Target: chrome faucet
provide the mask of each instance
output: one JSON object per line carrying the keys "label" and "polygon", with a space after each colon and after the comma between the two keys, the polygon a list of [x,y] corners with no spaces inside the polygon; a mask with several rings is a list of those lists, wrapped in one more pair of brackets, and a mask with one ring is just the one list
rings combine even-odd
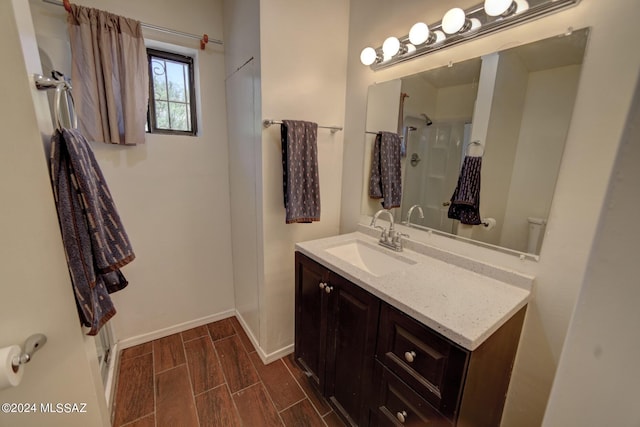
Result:
{"label": "chrome faucet", "polygon": [[416,204],[416,205],[411,206],[408,211],[407,216],[406,223],[407,227],[411,227],[411,217],[414,210],[416,208],[418,209],[419,217],[420,219],[424,219],[424,214],[422,209],[421,206],[420,206]]}
{"label": "chrome faucet", "polygon": [[[382,230],[382,232],[379,240],[379,244],[383,246],[391,249],[398,252],[403,250],[402,241],[401,237],[410,237],[404,233],[396,232],[394,228],[394,219],[392,214],[389,210],[381,209],[375,213],[370,225],[372,227]],[[385,212],[389,217],[390,226],[388,230],[381,226],[375,226],[378,217]]]}

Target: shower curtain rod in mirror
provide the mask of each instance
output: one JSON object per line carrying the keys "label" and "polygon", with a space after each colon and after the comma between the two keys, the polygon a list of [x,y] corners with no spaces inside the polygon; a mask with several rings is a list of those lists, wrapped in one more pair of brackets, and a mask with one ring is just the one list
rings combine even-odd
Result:
{"label": "shower curtain rod in mirror", "polygon": [[[200,41],[200,48],[204,50],[206,44],[210,42],[220,45],[224,45],[222,40],[209,38],[207,34],[199,35],[183,32],[152,24],[141,22],[141,27],[169,34],[176,35],[188,38],[196,39]],[[66,7],[64,1],[54,0],[41,0],[46,3],[58,6]]]}

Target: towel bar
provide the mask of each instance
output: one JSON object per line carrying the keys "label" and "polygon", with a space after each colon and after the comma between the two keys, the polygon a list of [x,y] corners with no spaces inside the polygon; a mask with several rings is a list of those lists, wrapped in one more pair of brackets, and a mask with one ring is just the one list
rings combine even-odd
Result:
{"label": "towel bar", "polygon": [[[275,124],[280,125],[284,123],[281,121],[269,119],[265,119],[262,123],[264,128],[267,128]],[[322,126],[318,125],[319,128],[331,129],[331,133],[335,133],[339,131],[342,131],[343,129],[342,127],[334,126]]]}

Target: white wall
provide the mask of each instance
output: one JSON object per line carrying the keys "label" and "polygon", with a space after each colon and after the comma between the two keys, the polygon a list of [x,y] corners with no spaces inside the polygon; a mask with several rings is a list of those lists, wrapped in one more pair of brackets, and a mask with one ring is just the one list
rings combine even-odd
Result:
{"label": "white wall", "polygon": [[581,65],[572,65],[547,70],[529,73],[526,88],[526,96],[519,135],[517,139],[517,150],[513,165],[513,170],[499,245],[527,252],[528,226],[527,217],[535,217],[545,219],[549,211],[562,156],[573,109],[581,69]]}
{"label": "white wall", "polygon": [[[507,204],[511,179],[515,168],[514,161],[516,154],[527,88],[528,72],[516,54],[498,54],[498,64],[496,72],[494,90],[492,94],[491,109],[487,130],[486,139],[480,141],[484,146],[480,200],[480,212],[482,217],[491,217],[496,219],[496,226],[490,232],[477,226],[473,228],[473,238],[494,244],[498,244],[504,222],[505,212]],[[474,119],[474,127],[479,123]]]}
{"label": "white wall", "polygon": [[640,210],[640,193],[637,188],[640,181],[640,143],[640,88],[637,88],[623,143],[619,150],[593,249],[589,261],[587,275],[581,290],[559,363],[547,411],[542,425],[546,427],[567,426],[640,426],[640,389],[637,384],[640,378],[637,364],[640,359],[640,341],[638,337],[640,289],[637,271],[640,230],[631,214]]}
{"label": "white wall", "polygon": [[[265,119],[296,119],[312,121],[322,125],[343,125],[346,84],[346,64],[349,4],[341,0],[328,0],[320,2],[294,2],[283,0],[260,0],[260,29],[262,69],[262,114]],[[295,242],[337,234],[339,230],[343,132],[332,134],[326,129],[318,129],[318,155],[321,201],[321,221],[310,224],[285,224],[282,188],[282,170],[279,126],[273,126],[262,133],[264,272],[264,304],[261,340],[267,353],[292,345],[294,321],[294,268],[293,255]]]}
{"label": "white wall", "polygon": [[[148,134],[146,144],[133,147],[122,147],[93,142],[92,147],[108,182],[136,254],[136,260],[122,270],[131,284],[124,290],[112,295],[118,313],[113,320],[116,336],[127,344],[145,341],[187,326],[182,323],[202,323],[230,313],[234,306],[230,227],[228,161],[227,147],[223,49],[210,43],[205,51],[199,51],[199,41],[145,30],[145,37],[190,48],[197,52],[200,111],[198,137],[186,137]],[[112,12],[157,25],[197,34],[206,33],[213,38],[222,39],[222,1],[190,0],[187,8],[183,3],[163,3],[161,8],[152,0],[139,1],[115,0],[106,5],[98,0],[78,0],[77,4],[106,9]],[[63,8],[32,0],[33,17],[40,47],[51,51],[46,52],[57,69],[70,76],[69,56],[64,54],[66,46],[66,13]]]}
{"label": "white wall", "polygon": [[431,119],[435,118],[436,107],[438,102],[437,97],[438,93],[438,89],[427,81],[419,76],[409,77],[402,80],[402,92],[407,93],[409,96],[405,98],[404,109],[404,113],[405,117],[410,116],[423,120],[421,114],[426,113]]}
{"label": "white wall", "polygon": [[[535,275],[534,299],[529,308],[505,409],[503,426],[531,427],[540,426],[571,315],[582,283],[615,155],[622,133],[640,64],[640,51],[629,48],[629,41],[635,38],[635,18],[640,15],[640,4],[635,0],[621,0],[614,2],[583,1],[578,6],[518,27],[434,53],[375,73],[359,63],[359,52],[367,45],[379,46],[388,35],[404,36],[419,16],[429,22],[438,21],[450,6],[449,2],[437,0],[406,0],[401,8],[381,0],[351,0],[346,108],[341,231],[352,231],[359,220],[361,199],[365,112],[367,87],[375,81],[384,81],[503,49],[564,33],[569,26],[575,28],[592,27],[570,128],[539,262],[518,259],[511,256],[438,236],[419,237],[448,250]],[[478,1],[458,1],[458,6],[469,7]]]}
{"label": "white wall", "polygon": [[435,113],[435,117],[429,116],[433,119],[442,120],[462,120],[464,121],[472,119],[474,105],[478,88],[478,83],[465,84],[440,88],[437,93],[437,108]]}
{"label": "white wall", "polygon": [[[0,270],[2,274],[2,295],[0,299],[0,347],[23,343],[32,333],[44,333],[49,340],[25,367],[22,383],[18,387],[0,390],[0,403],[20,403],[33,402],[37,404],[52,402],[87,403],[86,414],[21,414],[0,412],[0,426],[96,427],[110,424],[98,368],[94,339],[82,335],[66,262],[43,147],[43,136],[39,130],[37,114],[46,119],[48,115],[46,94],[35,90],[31,76],[39,62],[33,27],[30,18],[28,3],[16,0],[0,2],[0,50],[3,54],[5,78],[0,81],[0,93],[4,94],[0,107],[0,123],[4,131],[0,151],[0,240]],[[51,134],[51,123],[44,120],[47,131]]]}
{"label": "white wall", "polygon": [[[283,200],[280,126],[274,125],[262,130],[261,119],[296,119],[316,122],[321,125],[343,125],[346,78],[346,44],[349,6],[336,0],[319,4],[292,3],[279,0],[243,0],[224,2],[225,33],[235,41],[226,48],[228,110],[239,117],[229,118],[231,191],[234,263],[236,284],[235,295],[236,306],[263,359],[272,360],[292,350],[294,331],[294,246],[296,242],[337,234],[339,226],[340,195],[342,162],[342,132],[334,134],[325,129],[318,129],[318,155],[321,199],[321,221],[310,224],[286,224]],[[239,66],[252,57],[251,63],[237,72]],[[252,91],[254,104],[251,108],[249,98]],[[253,124],[256,133],[252,134],[248,128]]]}

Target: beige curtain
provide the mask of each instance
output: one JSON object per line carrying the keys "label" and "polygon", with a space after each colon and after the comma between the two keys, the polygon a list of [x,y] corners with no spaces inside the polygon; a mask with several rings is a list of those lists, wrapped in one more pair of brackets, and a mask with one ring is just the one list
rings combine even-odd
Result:
{"label": "beige curtain", "polygon": [[140,22],[103,11],[71,4],[72,11],[68,15],[68,26],[73,60],[72,71],[73,90],[79,127],[88,140],[100,141],[105,143],[129,145],[144,143],[149,88],[147,56]]}

